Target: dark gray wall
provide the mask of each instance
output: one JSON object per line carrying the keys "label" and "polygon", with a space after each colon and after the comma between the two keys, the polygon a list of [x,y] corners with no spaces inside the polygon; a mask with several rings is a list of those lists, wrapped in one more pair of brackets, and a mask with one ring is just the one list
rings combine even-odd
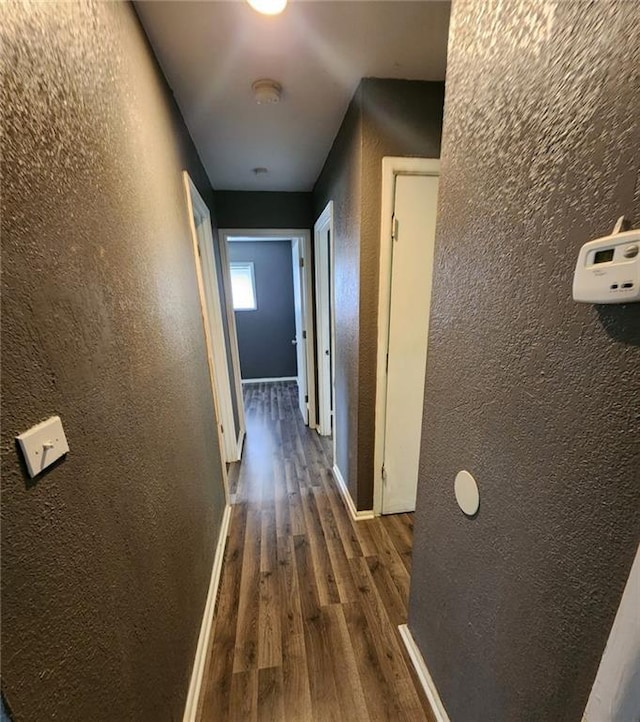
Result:
{"label": "dark gray wall", "polygon": [[373,506],[376,384],[377,366],[377,334],[382,168],[382,159],[386,156],[420,156],[428,158],[439,158],[444,98],[444,83],[400,80],[370,79],[362,80],[363,125],[360,251],[360,341],[358,415],[358,507],[370,510]]}
{"label": "dark gray wall", "polygon": [[[206,200],[212,199],[209,184],[130,5],[110,3],[93,4],[4,4],[0,8],[5,71],[2,85],[4,173],[2,197],[2,689],[17,720],[169,720],[182,718],[224,503],[219,452],[181,171],[187,167]],[[26,477],[13,436],[55,413],[62,417],[71,450],[67,457],[33,481]]]}
{"label": "dark gray wall", "polygon": [[335,395],[336,463],[349,487],[352,498],[357,500],[358,386],[359,305],[359,260],[361,191],[362,124],[360,94],[359,88],[348,108],[323,169],[314,188],[315,217],[319,216],[329,201],[334,202],[334,274],[335,376]]}
{"label": "dark gray wall", "polygon": [[314,190],[315,213],[319,214],[329,200],[334,200],[336,313],[336,394],[337,462],[359,510],[373,507],[377,331],[382,159],[385,155],[439,157],[444,83],[379,79],[364,79],[357,90]]}
{"label": "dark gray wall", "polygon": [[[459,0],[455,3],[449,52],[442,167],[419,485],[415,530],[409,624],[451,718],[454,722],[501,721],[579,722],[640,537],[640,304],[606,307],[577,304],[571,298],[572,276],[579,248],[587,240],[609,233],[622,213],[640,226],[640,8],[632,2],[550,2]],[[453,492],[454,475],[462,468],[474,473],[482,497],[477,518],[467,519],[457,507]]]}
{"label": "dark gray wall", "polygon": [[217,216],[220,228],[257,228],[268,229],[277,228],[300,229],[312,228],[314,223],[312,193],[308,192],[215,191],[215,198]]}
{"label": "dark gray wall", "polygon": [[297,376],[296,348],[291,342],[295,337],[295,321],[291,241],[260,241],[256,242],[232,242],[228,244],[230,261],[250,261],[254,263],[254,268],[257,302],[257,311],[235,311],[242,379],[288,377]]}

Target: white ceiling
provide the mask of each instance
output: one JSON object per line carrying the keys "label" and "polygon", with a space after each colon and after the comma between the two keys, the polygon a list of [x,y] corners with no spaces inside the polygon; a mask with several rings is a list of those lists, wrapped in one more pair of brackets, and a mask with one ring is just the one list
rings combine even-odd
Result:
{"label": "white ceiling", "polygon": [[[292,1],[281,16],[270,17],[257,14],[244,1],[208,2],[136,2],[136,9],[175,96],[215,190],[267,190],[310,191],[319,174],[353,93],[362,77],[444,80],[450,3],[429,1]],[[261,78],[272,78],[284,86],[281,103],[273,105],[256,105],[251,90],[252,82]],[[269,174],[256,176],[252,169],[266,166]]]}

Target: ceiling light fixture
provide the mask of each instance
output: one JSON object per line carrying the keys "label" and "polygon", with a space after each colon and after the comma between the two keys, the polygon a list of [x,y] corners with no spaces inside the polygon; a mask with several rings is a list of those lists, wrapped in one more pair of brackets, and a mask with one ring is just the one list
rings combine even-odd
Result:
{"label": "ceiling light fixture", "polygon": [[269,79],[261,79],[256,81],[252,84],[252,88],[256,102],[259,104],[275,104],[279,102],[281,98],[282,88],[280,84],[273,80]]}
{"label": "ceiling light fixture", "polygon": [[257,168],[253,168],[253,172],[256,176],[261,175],[267,174],[269,170],[265,167],[255,167]]}
{"label": "ceiling light fixture", "polygon": [[287,5],[287,0],[248,0],[249,5],[256,11],[266,15],[276,15],[281,13]]}

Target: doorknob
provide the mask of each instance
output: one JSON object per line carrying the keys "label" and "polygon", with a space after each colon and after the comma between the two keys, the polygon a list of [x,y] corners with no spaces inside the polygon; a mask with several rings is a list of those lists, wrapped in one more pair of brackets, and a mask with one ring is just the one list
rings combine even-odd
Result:
{"label": "doorknob", "polygon": [[329,356],[330,355],[330,351],[328,350],[329,349],[325,350],[325,355]]}
{"label": "doorknob", "polygon": [[297,345],[297,339],[295,338],[291,340],[292,345]]}

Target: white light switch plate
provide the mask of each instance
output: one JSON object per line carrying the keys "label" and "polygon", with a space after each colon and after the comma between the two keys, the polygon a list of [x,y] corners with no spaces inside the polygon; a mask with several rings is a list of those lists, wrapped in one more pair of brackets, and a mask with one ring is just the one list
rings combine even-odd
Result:
{"label": "white light switch plate", "polygon": [[16,437],[19,443],[27,465],[30,476],[33,477],[40,473],[58,459],[69,451],[69,448],[60,417],[55,416],[35,426]]}

